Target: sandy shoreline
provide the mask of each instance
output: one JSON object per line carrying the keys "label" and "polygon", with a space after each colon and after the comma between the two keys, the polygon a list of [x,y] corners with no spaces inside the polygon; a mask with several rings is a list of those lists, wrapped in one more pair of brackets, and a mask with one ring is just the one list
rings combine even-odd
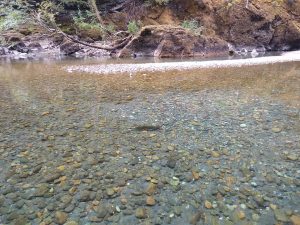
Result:
{"label": "sandy shoreline", "polygon": [[68,72],[81,72],[103,74],[129,73],[144,72],[168,71],[171,70],[187,70],[191,69],[212,68],[216,68],[237,67],[258,65],[279,63],[300,61],[300,51],[291,52],[285,53],[279,56],[271,56],[255,58],[242,59],[224,60],[202,61],[175,62],[153,63],[129,64],[112,64],[90,65],[68,66],[63,68]]}

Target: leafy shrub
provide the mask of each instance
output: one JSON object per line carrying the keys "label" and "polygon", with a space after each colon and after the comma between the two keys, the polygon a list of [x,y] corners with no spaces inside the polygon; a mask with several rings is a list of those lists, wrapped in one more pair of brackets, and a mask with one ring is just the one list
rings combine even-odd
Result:
{"label": "leafy shrub", "polygon": [[154,4],[162,5],[166,5],[172,0],[146,0],[145,3],[147,6],[150,6]]}
{"label": "leafy shrub", "polygon": [[80,10],[79,9],[77,15],[73,17],[74,22],[76,27],[77,27],[82,30],[91,30],[89,29],[101,30],[101,28],[99,24],[96,20],[95,18],[96,18],[93,13],[87,10],[83,12]]}
{"label": "leafy shrub", "polygon": [[133,20],[134,21],[130,21],[127,26],[127,31],[132,34],[136,34],[140,29],[140,25],[137,21]]}
{"label": "leafy shrub", "polygon": [[1,1],[0,2],[0,31],[17,28],[19,25],[23,24],[28,21],[28,14],[27,16],[28,5],[18,0],[3,0]]}
{"label": "leafy shrub", "polygon": [[110,23],[110,24],[105,27],[105,28],[108,32],[112,33],[116,32],[116,28],[114,24],[112,23]]}
{"label": "leafy shrub", "polygon": [[184,28],[188,30],[189,30],[196,35],[201,35],[203,30],[203,28],[204,27],[200,26],[199,22],[193,19],[194,20],[184,20],[181,25]]}
{"label": "leafy shrub", "polygon": [[6,15],[1,18],[0,19],[0,31],[3,31],[16,28],[20,25],[25,23],[28,18],[27,18],[26,14],[21,11],[12,9],[9,9],[11,10],[6,11]]}
{"label": "leafy shrub", "polygon": [[81,12],[83,11],[78,10],[77,14],[73,18],[74,23],[75,27],[73,27],[81,37],[88,37],[93,39],[94,40],[100,40],[104,38],[107,34],[108,31],[107,31],[106,27],[105,27],[96,20],[96,16],[91,12],[87,10],[88,11]]}
{"label": "leafy shrub", "polygon": [[154,0],[154,2],[160,5],[164,5],[168,4],[170,0]]}
{"label": "leafy shrub", "polygon": [[43,0],[38,6],[38,12],[44,21],[49,23],[50,24],[56,23],[55,22],[55,16],[59,14],[59,12],[61,12],[63,11],[63,7],[60,5],[56,4],[53,2],[49,0]]}
{"label": "leafy shrub", "polygon": [[61,3],[67,6],[80,7],[87,7],[88,5],[87,1],[81,0],[60,0]]}

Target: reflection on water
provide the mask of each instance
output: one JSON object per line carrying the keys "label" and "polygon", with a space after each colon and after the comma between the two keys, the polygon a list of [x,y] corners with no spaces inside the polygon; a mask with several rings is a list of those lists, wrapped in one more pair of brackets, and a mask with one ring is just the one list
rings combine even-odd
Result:
{"label": "reflection on water", "polygon": [[[140,92],[149,93],[176,91],[201,91],[205,89],[233,89],[251,94],[255,94],[286,101],[289,104],[295,104],[299,106],[299,67],[299,63],[291,63],[240,68],[206,69],[183,72],[168,72],[144,74],[145,73],[131,75],[127,74],[113,75],[68,74],[62,69],[63,65],[75,65],[78,63],[82,64],[82,61],[74,60],[76,61],[61,61],[63,62],[52,61],[40,63],[36,62],[5,64],[0,67],[1,81],[2,90],[13,98],[25,101],[35,96],[42,98],[46,97],[52,99],[62,98],[65,91],[71,89],[80,96],[84,97],[86,91],[92,91],[94,95],[101,96],[101,98],[112,98],[116,100],[121,99],[127,94],[139,95]],[[92,60],[86,64],[93,64],[97,62]],[[90,101],[94,101],[93,96],[88,96],[91,97]],[[102,63],[107,63],[105,59]],[[126,63],[131,62],[126,60]]]}
{"label": "reflection on water", "polygon": [[300,195],[299,136],[300,130],[299,115],[300,103],[300,63],[290,63],[240,68],[207,69],[176,72],[100,75],[67,73],[61,68],[67,65],[103,63],[108,61],[84,61],[76,60],[54,61],[4,63],[0,65],[0,224],[44,224],[72,222],[76,224],[271,224],[300,221]]}

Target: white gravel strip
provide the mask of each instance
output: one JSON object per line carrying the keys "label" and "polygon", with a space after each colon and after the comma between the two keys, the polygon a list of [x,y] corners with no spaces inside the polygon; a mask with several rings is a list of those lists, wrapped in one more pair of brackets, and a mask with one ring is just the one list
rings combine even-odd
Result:
{"label": "white gravel strip", "polygon": [[242,59],[224,60],[202,61],[173,62],[157,63],[126,64],[108,64],[90,65],[68,66],[63,68],[68,72],[81,72],[103,74],[129,73],[144,72],[168,71],[171,70],[186,70],[191,69],[212,68],[216,68],[237,67],[257,65],[270,64],[288,62],[300,61],[300,51],[291,52],[285,53],[280,56],[271,56],[255,58]]}

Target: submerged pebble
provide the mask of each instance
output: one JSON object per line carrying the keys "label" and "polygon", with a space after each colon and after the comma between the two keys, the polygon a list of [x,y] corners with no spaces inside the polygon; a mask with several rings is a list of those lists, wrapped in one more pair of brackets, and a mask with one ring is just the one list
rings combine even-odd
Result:
{"label": "submerged pebble", "polygon": [[[297,91],[299,80],[299,67],[297,63],[238,68],[156,73],[136,74],[129,77],[127,73],[108,75],[67,74],[61,68],[61,64],[36,62],[31,64],[8,64],[5,72],[0,64],[0,222],[4,224],[65,224],[69,225],[86,224],[224,224],[288,224],[299,225],[300,215],[299,180],[299,96]],[[124,68],[113,65],[116,70]]]}

